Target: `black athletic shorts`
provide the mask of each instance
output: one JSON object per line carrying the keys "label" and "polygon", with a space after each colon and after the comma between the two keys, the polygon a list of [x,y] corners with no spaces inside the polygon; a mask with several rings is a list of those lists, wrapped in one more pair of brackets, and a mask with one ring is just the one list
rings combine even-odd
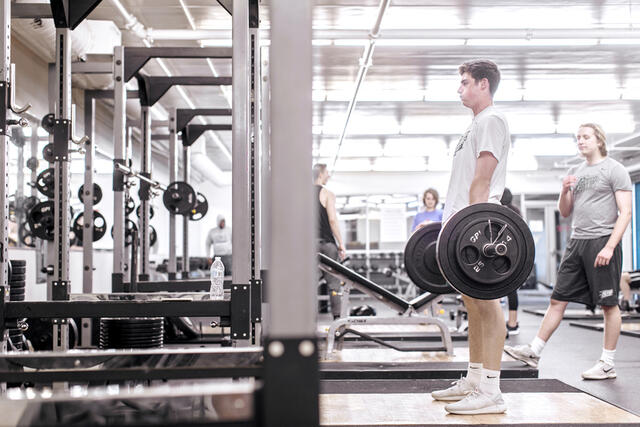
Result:
{"label": "black athletic shorts", "polygon": [[610,235],[591,239],[571,239],[565,251],[558,271],[557,280],[551,298],[556,300],[574,302],[584,304],[591,308],[597,305],[613,306],[618,304],[619,283],[621,278],[622,256],[621,244],[618,244],[614,251],[609,265],[595,268],[594,264],[597,254],[605,247]]}

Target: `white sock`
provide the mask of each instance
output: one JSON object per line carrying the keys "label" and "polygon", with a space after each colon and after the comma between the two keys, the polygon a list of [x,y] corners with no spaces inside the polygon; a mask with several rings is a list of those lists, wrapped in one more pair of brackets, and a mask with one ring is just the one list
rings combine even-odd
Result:
{"label": "white sock", "polygon": [[480,391],[486,394],[494,396],[501,393],[500,388],[500,371],[489,370],[489,369],[484,368],[482,378],[479,387]]}
{"label": "white sock", "polygon": [[614,362],[615,354],[616,350],[607,350],[603,348],[602,354],[600,358],[603,361],[607,364],[611,366],[614,366]]}
{"label": "white sock", "polygon": [[479,363],[469,362],[466,378],[473,387],[477,387],[480,383],[483,375],[483,364]]}
{"label": "white sock", "polygon": [[539,357],[541,353],[546,343],[547,342],[543,340],[537,336],[531,341],[530,345],[534,353]]}

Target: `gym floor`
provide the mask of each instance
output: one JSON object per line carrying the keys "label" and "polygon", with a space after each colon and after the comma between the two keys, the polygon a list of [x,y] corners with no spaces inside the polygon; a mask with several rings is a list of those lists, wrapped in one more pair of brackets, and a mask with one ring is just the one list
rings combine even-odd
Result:
{"label": "gym floor", "polygon": [[[640,400],[637,394],[637,385],[640,381],[640,338],[621,335],[616,356],[617,379],[604,381],[586,381],[581,379],[581,372],[591,367],[598,359],[602,346],[602,333],[569,325],[570,320],[564,320],[544,350],[539,367],[539,380],[503,380],[502,389],[510,409],[502,417],[446,417],[440,402],[435,402],[427,395],[431,390],[447,386],[450,380],[378,380],[356,381],[323,381],[321,400],[321,424],[326,425],[407,425],[470,424],[484,423],[491,424],[564,423],[572,425],[599,425],[604,423],[640,425]],[[542,319],[539,315],[525,313],[522,309],[546,308],[549,298],[547,291],[521,291],[519,316],[520,334],[509,338],[506,343],[512,345],[531,342]],[[386,354],[396,360],[411,362],[417,353],[404,353],[381,349],[375,344],[345,342],[343,354],[338,357],[354,360],[361,349],[361,359],[381,361],[380,356]],[[378,316],[392,313],[376,300],[353,298],[350,306],[365,304],[375,307]],[[464,357],[468,342],[454,340],[455,360]],[[444,305],[445,313],[440,319],[453,326],[447,313],[455,306]],[[327,316],[322,314],[319,324],[329,323]],[[568,413],[557,410],[564,407],[574,409]],[[583,309],[578,305],[570,305],[568,309]],[[396,411],[389,410],[396,407],[403,409]]]}
{"label": "gym floor", "polygon": [[[615,362],[617,378],[613,380],[601,381],[584,381],[580,376],[581,372],[591,367],[599,358],[602,348],[602,332],[593,331],[569,325],[570,320],[564,320],[543,351],[539,367],[539,378],[554,378],[634,413],[640,416],[640,399],[637,393],[637,388],[640,381],[640,338],[621,335],[617,347]],[[519,309],[520,334],[506,340],[509,345],[529,343],[536,333],[542,317],[526,313]],[[528,296],[520,298],[521,308],[545,308],[549,297]],[[584,305],[570,304],[567,309],[584,309]],[[640,323],[640,318],[635,320]]]}

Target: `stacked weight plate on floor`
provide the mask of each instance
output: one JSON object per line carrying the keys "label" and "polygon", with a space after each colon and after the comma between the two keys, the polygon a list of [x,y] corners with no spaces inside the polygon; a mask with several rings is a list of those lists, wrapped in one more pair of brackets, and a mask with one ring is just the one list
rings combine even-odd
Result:
{"label": "stacked weight plate on floor", "polygon": [[[26,260],[10,260],[11,266],[11,273],[9,279],[9,290],[10,294],[9,301],[25,301],[26,267]],[[9,337],[16,350],[27,350],[24,347],[24,337],[22,331],[15,329],[8,329]]]}
{"label": "stacked weight plate on floor", "polygon": [[164,320],[161,316],[156,318],[100,318],[100,334],[99,339],[100,348],[107,349],[107,348],[126,349],[163,347],[164,325]]}

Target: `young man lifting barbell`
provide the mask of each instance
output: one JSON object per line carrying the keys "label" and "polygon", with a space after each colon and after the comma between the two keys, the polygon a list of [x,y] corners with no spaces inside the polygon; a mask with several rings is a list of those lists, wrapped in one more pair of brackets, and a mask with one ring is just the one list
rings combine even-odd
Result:
{"label": "young man lifting barbell", "polygon": [[[493,104],[493,98],[500,81],[500,72],[496,64],[488,60],[467,61],[458,68],[461,79],[458,93],[464,106],[472,110],[474,116],[472,122],[460,139],[455,149],[452,170],[443,217],[444,224],[457,212],[470,205],[486,202],[499,204],[505,185],[510,135],[506,118]],[[432,397],[437,400],[454,402],[444,406],[448,413],[466,415],[506,412],[506,405],[500,392],[500,365],[506,330],[499,299],[482,300],[463,295],[463,299],[468,312],[469,328],[468,332],[470,360],[466,376],[455,382],[450,388],[433,392]]]}

